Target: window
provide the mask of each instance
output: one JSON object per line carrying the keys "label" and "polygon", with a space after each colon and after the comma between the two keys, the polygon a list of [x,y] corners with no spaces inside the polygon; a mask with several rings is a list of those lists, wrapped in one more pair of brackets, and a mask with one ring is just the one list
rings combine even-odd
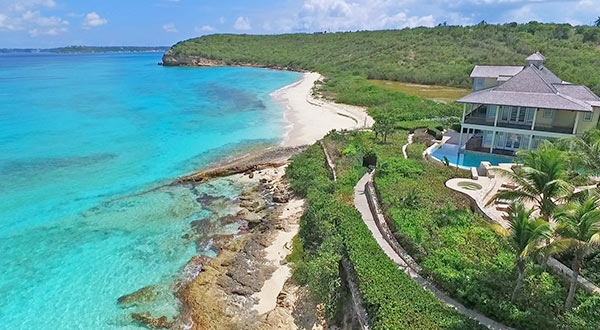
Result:
{"label": "window", "polygon": [[508,121],[510,114],[512,110],[512,107],[504,106],[502,108],[502,112],[501,121]]}
{"label": "window", "polygon": [[583,120],[587,122],[593,121],[592,120],[593,116],[593,112],[587,112],[584,114],[584,118]]}
{"label": "window", "polygon": [[486,121],[490,122],[494,122],[495,120],[496,112],[498,107],[496,106],[488,106],[487,108],[486,117]]}
{"label": "window", "polygon": [[524,122],[525,120],[526,112],[526,108],[520,108],[519,110],[518,121],[520,122]]}
{"label": "window", "polygon": [[554,114],[554,111],[553,110],[545,109],[543,112],[543,117],[546,118],[551,118],[549,119],[553,118]]}
{"label": "window", "polygon": [[526,123],[528,124],[532,124],[533,122],[534,117],[536,110],[535,108],[526,108],[526,116],[527,118]]}
{"label": "window", "polygon": [[483,147],[485,148],[489,148],[491,145],[494,132],[490,131],[484,131]]}
{"label": "window", "polygon": [[514,122],[517,121],[518,115],[518,108],[516,107],[511,107],[512,110],[510,120]]}
{"label": "window", "polygon": [[475,90],[479,90],[484,88],[484,78],[475,78]]}

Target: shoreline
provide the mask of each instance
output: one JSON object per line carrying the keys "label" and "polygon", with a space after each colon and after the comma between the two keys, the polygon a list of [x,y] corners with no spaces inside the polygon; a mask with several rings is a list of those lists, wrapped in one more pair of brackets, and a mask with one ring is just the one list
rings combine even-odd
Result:
{"label": "shoreline", "polygon": [[279,89],[271,94],[274,101],[285,108],[284,119],[288,124],[288,129],[280,146],[289,147],[312,144],[319,140],[332,130],[349,130],[367,128],[371,127],[375,121],[367,113],[365,108],[332,102],[315,98],[312,94],[315,83],[323,79],[322,75],[316,72],[305,72],[299,81]]}
{"label": "shoreline", "polygon": [[[315,83],[323,78],[319,73],[305,72],[299,81],[279,89],[271,94],[272,99],[284,108],[283,119],[288,125],[280,145],[254,149],[223,160],[204,169],[175,180],[171,184],[202,184],[218,178],[228,178],[256,183],[261,193],[245,191],[236,201],[246,214],[228,215],[229,220],[240,223],[241,229],[237,234],[225,237],[215,236],[212,244],[219,252],[214,259],[198,255],[192,258],[184,268],[191,267],[199,271],[175,292],[182,304],[179,316],[170,322],[160,316],[140,315],[131,316],[137,321],[155,327],[157,322],[170,328],[200,329],[208,324],[219,327],[223,321],[230,325],[247,323],[263,328],[278,328],[283,324],[293,324],[295,320],[293,309],[294,304],[312,305],[303,288],[297,286],[291,278],[292,269],[285,259],[291,251],[292,240],[298,232],[300,219],[304,210],[304,200],[294,197],[284,178],[285,170],[291,158],[322,138],[332,130],[352,130],[370,127],[374,122],[364,108],[336,103],[315,98],[312,94]],[[316,306],[305,311],[314,324],[322,322],[315,316]],[[281,305],[281,294],[287,295],[293,304]],[[213,302],[208,307],[200,302],[210,298]],[[254,195],[249,200],[247,194]]]}

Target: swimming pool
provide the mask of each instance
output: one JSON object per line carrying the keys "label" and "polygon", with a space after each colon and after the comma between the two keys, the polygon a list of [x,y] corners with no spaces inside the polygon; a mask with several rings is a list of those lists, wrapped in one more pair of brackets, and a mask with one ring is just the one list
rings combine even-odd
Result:
{"label": "swimming pool", "polygon": [[463,167],[479,167],[481,161],[488,161],[493,165],[497,165],[500,163],[510,163],[514,161],[512,157],[489,154],[485,154],[469,152],[468,151],[459,153],[459,146],[452,144],[444,144],[443,146],[435,150],[431,155],[435,158],[443,162],[445,156],[451,164]]}

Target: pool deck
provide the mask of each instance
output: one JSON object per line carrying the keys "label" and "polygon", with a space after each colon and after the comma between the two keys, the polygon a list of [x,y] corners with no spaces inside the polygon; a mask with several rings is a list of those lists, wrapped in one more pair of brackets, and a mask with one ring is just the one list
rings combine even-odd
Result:
{"label": "pool deck", "polygon": [[[493,223],[498,223],[505,227],[508,227],[508,223],[504,218],[506,212],[497,209],[495,204],[487,205],[492,198],[498,191],[504,182],[508,182],[508,180],[501,175],[497,169],[501,169],[510,170],[512,164],[500,164],[499,166],[495,166],[488,169],[493,175],[493,177],[485,176],[479,176],[478,179],[456,178],[448,180],[445,184],[448,188],[466,195],[474,204],[477,208],[485,217],[489,221]],[[458,185],[462,182],[466,182],[479,184],[483,188],[476,190],[471,190]],[[532,203],[526,203],[526,207],[533,207]]]}
{"label": "pool deck", "polygon": [[[511,183],[498,169],[511,170],[512,164],[500,164],[500,166],[492,167],[488,169],[493,175],[493,177],[481,176],[477,179],[457,178],[450,179],[446,182],[446,186],[451,189],[467,196],[476,207],[481,214],[490,222],[499,224],[508,229],[510,226],[509,222],[505,219],[507,212],[502,210],[498,210],[495,203],[487,205],[494,195],[495,195],[505,182]],[[548,261],[548,265],[552,271],[566,279],[572,278],[572,270],[551,256]],[[580,275],[578,278],[579,285],[588,293],[600,294],[600,289],[587,279]],[[471,190],[458,185],[462,182],[475,183],[481,185],[483,189],[475,190]],[[525,206],[530,210],[536,206],[531,202],[525,202]],[[577,187],[576,191],[588,189],[596,186],[586,186],[584,187]]]}

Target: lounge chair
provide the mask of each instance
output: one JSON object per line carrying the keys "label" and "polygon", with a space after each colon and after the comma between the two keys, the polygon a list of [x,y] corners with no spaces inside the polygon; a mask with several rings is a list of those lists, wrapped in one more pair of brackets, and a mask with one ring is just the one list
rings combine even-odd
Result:
{"label": "lounge chair", "polygon": [[515,189],[519,187],[515,184],[510,182],[503,182],[501,186],[502,187],[508,188],[511,189]]}

